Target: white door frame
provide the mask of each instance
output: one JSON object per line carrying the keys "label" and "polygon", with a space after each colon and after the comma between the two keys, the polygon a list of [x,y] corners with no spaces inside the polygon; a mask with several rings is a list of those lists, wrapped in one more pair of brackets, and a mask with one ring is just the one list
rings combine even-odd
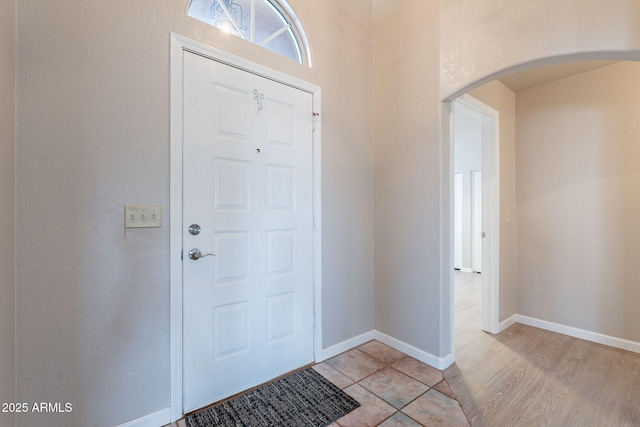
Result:
{"label": "white door frame", "polygon": [[475,273],[478,272],[482,272],[482,246],[483,240],[480,233],[483,231],[482,220],[482,170],[471,170],[471,190],[470,192],[471,204],[471,271]]}
{"label": "white door frame", "polygon": [[[453,265],[454,269],[462,269],[462,214],[463,192],[463,173],[455,173],[454,169],[454,178],[452,190],[453,204],[453,247],[454,251],[453,260]],[[456,265],[456,258],[458,261],[458,265]],[[459,221],[455,221],[457,217]]]}
{"label": "white door frame", "polygon": [[[469,95],[464,95],[454,101],[455,106],[452,110],[454,122],[456,109],[461,108],[472,114],[479,115],[482,120],[482,222],[483,232],[485,236],[482,247],[482,267],[481,326],[482,330],[495,334],[500,332],[499,325],[499,271],[500,215],[500,165],[498,128],[499,130],[499,112]],[[451,139],[451,150],[454,150],[454,136],[452,132]],[[454,335],[452,330],[452,343],[454,343]],[[452,316],[455,311],[452,306],[451,310]],[[454,285],[452,281],[451,285],[452,289]]]}
{"label": "white door frame", "polygon": [[183,150],[182,107],[183,51],[189,51],[208,58],[307,92],[312,94],[315,121],[312,140],[313,148],[313,217],[314,221],[313,240],[314,333],[314,354],[317,361],[322,348],[321,289],[321,156],[321,91],[320,87],[258,64],[176,34],[171,33],[170,107],[170,290],[170,340],[171,388],[171,421],[174,422],[183,416],[183,399],[182,316],[183,312],[182,287],[183,283],[182,260],[182,174]]}

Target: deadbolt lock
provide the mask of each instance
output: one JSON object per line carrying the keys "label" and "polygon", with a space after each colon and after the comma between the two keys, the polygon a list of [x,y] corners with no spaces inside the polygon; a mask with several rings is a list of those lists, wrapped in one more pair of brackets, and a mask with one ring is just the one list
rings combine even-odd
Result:
{"label": "deadbolt lock", "polygon": [[195,236],[196,235],[200,234],[201,230],[201,227],[197,224],[193,224],[189,226],[188,230],[190,234]]}

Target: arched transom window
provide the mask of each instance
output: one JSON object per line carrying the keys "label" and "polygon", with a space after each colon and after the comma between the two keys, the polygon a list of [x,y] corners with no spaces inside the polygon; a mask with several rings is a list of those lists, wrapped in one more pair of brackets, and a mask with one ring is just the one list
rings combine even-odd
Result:
{"label": "arched transom window", "polygon": [[308,56],[308,46],[304,32],[292,9],[283,0],[191,0],[187,14],[194,18],[292,59],[303,64],[311,65]]}

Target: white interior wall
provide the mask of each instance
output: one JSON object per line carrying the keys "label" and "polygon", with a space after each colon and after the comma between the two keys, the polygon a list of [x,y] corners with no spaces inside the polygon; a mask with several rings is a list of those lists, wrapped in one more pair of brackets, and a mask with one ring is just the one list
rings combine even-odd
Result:
{"label": "white interior wall", "polygon": [[[151,0],[96,2],[75,0],[53,3],[26,0],[18,2],[17,157],[17,284],[17,400],[31,402],[71,402],[74,411],[64,414],[21,414],[18,426],[113,426],[168,408],[170,399],[169,320],[169,33],[174,32],[322,86],[323,302],[323,344],[325,348],[373,329],[373,238],[372,13],[370,0],[337,3],[330,8],[318,2],[290,1],[311,39],[315,67],[309,68],[185,16],[188,0],[159,5]],[[129,230],[123,238],[123,205],[127,203],[160,203],[165,214],[163,228]]]}
{"label": "white interior wall", "polygon": [[[14,1],[0,2],[0,296],[0,403],[15,402],[15,375],[14,282],[14,251],[15,199],[15,92],[16,18]],[[14,426],[13,413],[0,411],[0,426]]]}
{"label": "white interior wall", "polygon": [[518,266],[518,314],[640,343],[640,314],[636,308],[640,297],[636,269],[640,245],[640,195],[640,147],[638,143],[640,107],[640,62],[623,62],[518,93],[516,98],[517,136],[517,152]]}

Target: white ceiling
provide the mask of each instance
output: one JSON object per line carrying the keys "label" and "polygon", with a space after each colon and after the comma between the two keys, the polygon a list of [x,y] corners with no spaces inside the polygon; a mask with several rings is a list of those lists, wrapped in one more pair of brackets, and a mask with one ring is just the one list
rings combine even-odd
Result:
{"label": "white ceiling", "polygon": [[596,69],[613,64],[618,61],[583,61],[581,62],[574,62],[557,64],[548,66],[540,67],[506,76],[499,80],[508,87],[515,93],[537,86]]}

